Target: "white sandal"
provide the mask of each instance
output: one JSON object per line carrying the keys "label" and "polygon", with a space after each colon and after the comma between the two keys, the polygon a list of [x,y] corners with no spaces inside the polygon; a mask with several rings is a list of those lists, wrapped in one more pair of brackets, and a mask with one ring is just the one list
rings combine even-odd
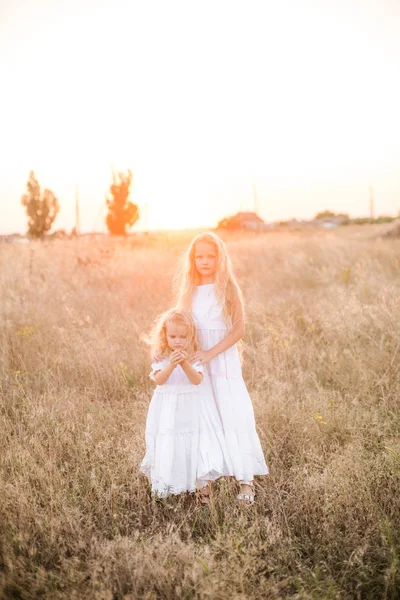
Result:
{"label": "white sandal", "polygon": [[242,503],[247,504],[249,505],[254,504],[255,494],[254,483],[250,481],[241,481],[240,484],[249,486],[252,490],[253,494],[247,494],[239,493],[237,496],[237,500],[241,502]]}

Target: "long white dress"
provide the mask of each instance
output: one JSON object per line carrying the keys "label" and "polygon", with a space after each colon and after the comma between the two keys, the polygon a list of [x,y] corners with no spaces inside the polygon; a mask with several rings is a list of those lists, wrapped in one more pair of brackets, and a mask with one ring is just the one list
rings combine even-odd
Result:
{"label": "long white dress", "polygon": [[[187,491],[192,492],[208,482],[215,480],[227,471],[231,470],[222,427],[209,378],[202,365],[195,363],[192,368],[203,373],[203,380],[198,386],[190,382],[180,365],[176,367],[165,384],[156,387],[150,403],[146,423],[146,453],[139,470],[146,475],[152,485],[152,493],[162,497]],[[154,380],[155,372],[163,369],[170,363],[167,358],[157,363],[153,363],[150,377]]]}
{"label": "long white dress", "polygon": [[[255,475],[264,475],[269,474],[256,428],[252,402],[243,379],[239,355],[237,345],[233,346],[216,356],[207,366],[223,426],[231,470],[224,473],[226,475],[234,475],[238,481],[251,481]],[[194,292],[192,300],[192,314],[201,339],[202,349],[207,351],[225,338],[230,329],[224,322],[222,306],[218,303],[214,289],[215,283],[197,286]]]}

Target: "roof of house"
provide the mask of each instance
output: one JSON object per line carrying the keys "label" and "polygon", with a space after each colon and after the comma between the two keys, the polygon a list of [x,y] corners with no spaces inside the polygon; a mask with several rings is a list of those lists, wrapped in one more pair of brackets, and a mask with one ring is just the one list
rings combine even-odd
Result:
{"label": "roof of house", "polygon": [[242,220],[247,221],[252,221],[263,222],[263,219],[253,212],[238,212],[233,218]]}

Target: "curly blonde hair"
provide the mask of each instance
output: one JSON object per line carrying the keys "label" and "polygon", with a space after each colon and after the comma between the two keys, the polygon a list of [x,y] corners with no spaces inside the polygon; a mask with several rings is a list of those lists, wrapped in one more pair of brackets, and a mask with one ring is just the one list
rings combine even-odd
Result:
{"label": "curly blonde hair", "polygon": [[168,323],[174,323],[178,325],[182,325],[187,327],[188,337],[188,343],[186,351],[190,354],[200,349],[200,344],[196,327],[190,313],[179,308],[173,308],[160,315],[157,319],[150,338],[152,356],[158,356],[161,358],[166,358],[171,354],[171,350],[168,345],[167,338],[167,327]]}
{"label": "curly blonde hair", "polygon": [[177,303],[180,308],[187,310],[191,310],[192,295],[197,285],[201,283],[200,276],[195,265],[195,258],[196,244],[202,242],[208,243],[212,245],[216,251],[217,259],[215,285],[215,292],[218,301],[223,308],[224,317],[228,324],[233,318],[234,311],[239,305],[242,311],[244,311],[242,292],[233,273],[232,265],[225,244],[221,238],[212,232],[205,232],[196,236],[192,241],[185,255],[181,271],[178,277],[179,284],[178,301]]}

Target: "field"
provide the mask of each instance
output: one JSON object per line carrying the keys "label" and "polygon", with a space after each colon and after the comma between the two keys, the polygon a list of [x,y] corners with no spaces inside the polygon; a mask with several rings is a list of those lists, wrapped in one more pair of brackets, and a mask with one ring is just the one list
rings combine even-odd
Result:
{"label": "field", "polygon": [[189,238],[183,236],[134,237],[119,241],[99,238],[0,246],[0,304],[1,326],[0,372],[0,597],[7,599],[213,599],[397,599],[400,595],[400,241],[380,238],[374,228],[347,229],[345,233],[277,234],[228,238],[227,243],[245,297],[247,318],[243,371],[253,401],[259,435],[271,474],[256,481],[256,506],[247,510],[235,504],[236,484],[228,478],[215,486],[212,511],[199,507],[192,496],[153,501],[138,467],[144,452],[144,423],[153,385],[148,376],[150,362],[144,336],[156,315],[173,304],[172,277]]}

